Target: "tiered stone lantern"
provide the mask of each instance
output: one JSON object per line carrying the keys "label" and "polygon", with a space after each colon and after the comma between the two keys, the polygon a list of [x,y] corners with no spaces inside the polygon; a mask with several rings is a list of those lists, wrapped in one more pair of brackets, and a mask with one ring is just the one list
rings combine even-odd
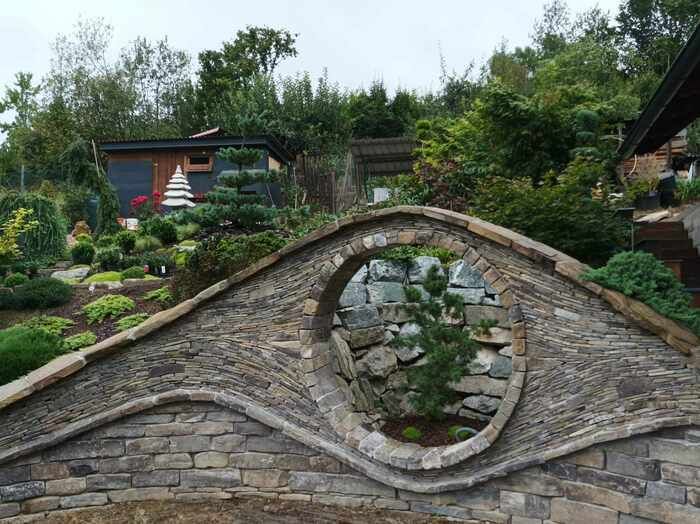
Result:
{"label": "tiered stone lantern", "polygon": [[189,207],[194,207],[195,203],[190,200],[193,196],[189,191],[191,188],[186,177],[183,173],[180,165],[177,165],[176,170],[166,187],[166,191],[163,195],[167,198],[160,204],[175,209]]}

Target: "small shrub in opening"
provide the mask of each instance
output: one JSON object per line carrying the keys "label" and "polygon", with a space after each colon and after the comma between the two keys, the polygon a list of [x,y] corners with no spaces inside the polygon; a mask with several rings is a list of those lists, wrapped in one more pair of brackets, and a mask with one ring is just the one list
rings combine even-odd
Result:
{"label": "small shrub in opening", "polygon": [[97,252],[95,259],[100,265],[103,270],[107,271],[120,269],[121,265],[122,254],[120,248],[116,245],[111,247],[103,248]]}
{"label": "small shrub in opening", "polygon": [[644,302],[659,313],[683,324],[692,330],[695,334],[700,335],[700,310],[690,307],[691,297],[684,289],[683,285],[672,271],[659,260],[649,253],[639,251],[620,253],[611,258],[606,265],[598,269],[592,269],[584,273],[581,277],[599,284],[605,287],[619,291],[626,295]]}
{"label": "small shrub in opening", "polygon": [[93,243],[93,239],[90,235],[85,233],[80,233],[82,234],[78,234],[75,238],[76,243],[88,243],[92,244]]}
{"label": "small shrub in opening", "polygon": [[146,320],[150,316],[145,313],[136,313],[138,314],[129,315],[122,318],[116,322],[117,330],[121,332],[132,328],[140,324]]}
{"label": "small shrub in opening", "polygon": [[112,271],[105,272],[97,273],[85,279],[83,283],[88,284],[104,282],[120,282],[123,277],[120,272]]}
{"label": "small shrub in opening", "polygon": [[187,223],[185,224],[176,226],[177,235],[178,241],[182,241],[194,237],[202,229],[199,225],[195,223]]}
{"label": "small shrub in opening", "polygon": [[71,320],[64,317],[40,315],[42,316],[33,317],[27,320],[18,325],[33,329],[42,329],[56,335],[60,335],[67,329],[73,326],[74,322]]}
{"label": "small shrub in opening", "polygon": [[43,278],[36,278],[16,288],[11,301],[14,309],[44,309],[59,306],[69,302],[73,294],[73,289],[69,284],[57,279],[47,277]]}
{"label": "small shrub in opening", "polygon": [[124,254],[129,254],[134,250],[136,242],[136,235],[133,231],[124,230],[119,232],[116,236],[116,242]]}
{"label": "small shrub in opening", "polygon": [[60,337],[45,330],[18,326],[0,331],[0,361],[2,365],[0,369],[0,385],[8,383],[38,368],[47,363],[64,352],[62,342]]}
{"label": "small shrub in opening", "polygon": [[462,297],[447,292],[447,277],[438,273],[438,267],[434,266],[429,269],[424,285],[430,299],[421,302],[421,291],[412,287],[405,287],[406,299],[411,303],[404,306],[420,329],[417,334],[396,337],[392,342],[396,346],[410,349],[417,346],[425,350],[425,365],[409,368],[408,381],[415,393],[411,398],[411,402],[418,413],[427,417],[435,419],[445,418],[443,407],[458,399],[450,384],[457,381],[467,373],[478,346],[471,338],[471,334],[441,321],[447,317],[457,318],[462,315],[463,304]]}
{"label": "small shrub in opening", "polygon": [[145,271],[144,271],[143,267],[137,266],[132,266],[122,271],[122,279],[143,279],[145,275]]}
{"label": "small shrub in opening", "polygon": [[422,436],[422,432],[417,428],[413,426],[407,426],[402,432],[402,436],[406,439],[410,441],[415,441],[419,440]]}
{"label": "small shrub in opening", "polygon": [[93,344],[98,340],[95,334],[89,331],[85,331],[71,336],[64,339],[63,344],[65,350],[69,351],[73,351],[89,346]]}
{"label": "small shrub in opening", "polygon": [[86,242],[78,242],[72,247],[71,252],[71,257],[74,264],[84,264],[88,265],[92,263],[95,257],[95,249],[92,243]]}
{"label": "small shrub in opening", "polygon": [[9,287],[13,287],[22,285],[28,282],[29,278],[25,275],[21,273],[11,273],[5,278],[4,282],[4,286]]}
{"label": "small shrub in opening", "polygon": [[86,315],[88,323],[91,324],[104,321],[107,317],[114,318],[126,312],[134,309],[135,305],[134,301],[128,297],[121,295],[108,294],[103,296],[96,300],[82,307],[82,312]]}
{"label": "small shrub in opening", "polygon": [[163,266],[166,272],[170,272],[175,267],[175,263],[172,257],[164,253],[146,253],[143,257],[144,266],[148,265],[148,273],[154,275],[160,275],[162,271]]}
{"label": "small shrub in opening", "polygon": [[477,324],[471,327],[472,333],[478,336],[489,336],[491,328],[498,326],[498,321],[491,319],[481,319]]}
{"label": "small shrub in opening", "polygon": [[148,292],[143,295],[143,299],[156,301],[162,305],[166,305],[172,302],[172,295],[168,287],[163,287]]}
{"label": "small shrub in opening", "polygon": [[459,426],[455,425],[450,427],[448,431],[448,435],[450,438],[459,442],[465,440],[478,433],[477,431],[469,427],[463,426]]}
{"label": "small shrub in opening", "polygon": [[141,224],[140,228],[143,234],[153,236],[159,239],[164,245],[172,244],[177,242],[177,231],[174,223],[169,220],[156,216],[145,221]]}
{"label": "small shrub in opening", "polygon": [[100,236],[94,244],[99,248],[103,248],[112,247],[116,245],[116,235],[105,235]]}

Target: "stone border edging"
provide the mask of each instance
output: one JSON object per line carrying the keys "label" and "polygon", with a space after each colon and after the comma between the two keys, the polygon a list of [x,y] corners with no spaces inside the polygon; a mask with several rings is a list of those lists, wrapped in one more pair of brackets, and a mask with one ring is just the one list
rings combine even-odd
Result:
{"label": "stone border edging", "polygon": [[[525,326],[520,308],[505,278],[472,247],[445,234],[425,234],[413,231],[380,231],[355,240],[346,246],[331,260],[326,261],[319,271],[320,277],[305,302],[303,319],[299,337],[302,349],[302,364],[309,392],[328,422],[347,444],[379,462],[406,470],[433,470],[452,466],[487,449],[495,442],[514,410],[524,385],[526,369],[526,345]],[[409,245],[435,246],[446,249],[454,253],[473,269],[479,272],[487,283],[497,291],[502,306],[508,309],[512,332],[513,370],[497,412],[484,429],[468,439],[451,445],[428,447],[398,441],[367,425],[364,415],[356,411],[354,405],[339,386],[333,367],[329,341],[332,319],[340,295],[352,276],[358,263],[364,263],[377,253],[395,247]]]}
{"label": "stone border edging", "polygon": [[349,216],[324,226],[228,278],[205,289],[196,296],[151,317],[138,326],[77,352],[61,356],[27,375],[0,387],[0,410],[63,378],[76,372],[90,362],[144,337],[188,313],[203,303],[258,272],[308,245],[352,224],[372,221],[382,217],[403,214],[408,215],[423,216],[465,228],[474,234],[510,248],[523,255],[542,264],[607,301],[614,309],[661,338],[668,344],[688,356],[700,345],[698,337],[675,322],[659,314],[646,305],[621,293],[603,287],[591,282],[581,280],[579,275],[589,267],[577,260],[546,245],[504,228],[473,217],[442,209],[416,206],[398,206],[358,215]]}
{"label": "stone border edging", "polygon": [[595,444],[617,440],[665,428],[700,424],[700,415],[662,418],[646,423],[635,423],[615,430],[601,431],[581,437],[578,441],[543,452],[524,464],[513,460],[490,467],[472,476],[460,478],[450,475],[445,479],[417,480],[408,474],[398,473],[374,463],[368,458],[346,451],[333,442],[325,441],[312,431],[295,425],[240,395],[223,393],[207,390],[174,389],[148,397],[130,401],[119,407],[67,425],[60,430],[20,446],[0,451],[0,464],[50,447],[90,430],[159,405],[177,402],[212,402],[223,407],[241,412],[301,443],[324,453],[377,481],[395,488],[419,493],[434,494],[461,489],[466,489],[495,478],[503,477],[518,470],[537,465],[587,448]]}

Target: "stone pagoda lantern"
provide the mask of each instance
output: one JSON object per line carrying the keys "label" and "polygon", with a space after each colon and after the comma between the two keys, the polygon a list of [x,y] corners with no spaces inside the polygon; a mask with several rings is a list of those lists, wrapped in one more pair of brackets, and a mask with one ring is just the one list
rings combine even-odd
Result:
{"label": "stone pagoda lantern", "polygon": [[193,207],[196,205],[190,200],[194,196],[189,192],[191,188],[186,177],[183,173],[180,165],[177,165],[176,170],[166,187],[166,191],[163,195],[167,198],[160,204],[175,209],[189,207]]}

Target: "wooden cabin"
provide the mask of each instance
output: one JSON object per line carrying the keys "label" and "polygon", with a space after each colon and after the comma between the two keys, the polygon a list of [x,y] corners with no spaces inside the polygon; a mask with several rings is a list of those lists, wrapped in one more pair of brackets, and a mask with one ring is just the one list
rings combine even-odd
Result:
{"label": "wooden cabin", "polygon": [[[206,193],[215,185],[222,171],[236,169],[234,165],[217,157],[217,151],[229,147],[243,147],[260,149],[263,153],[262,159],[250,169],[287,171],[292,166],[293,156],[272,136],[245,137],[229,136],[219,127],[184,138],[102,142],[100,148],[107,158],[107,176],[117,191],[120,203],[120,213],[124,218],[129,216],[131,199],[140,195],[151,196],[155,191],[163,195],[168,181],[179,164],[187,177],[196,201],[203,201]],[[255,192],[272,198],[274,204],[281,205],[282,195],[278,184],[254,184],[243,189],[249,192]]]}

